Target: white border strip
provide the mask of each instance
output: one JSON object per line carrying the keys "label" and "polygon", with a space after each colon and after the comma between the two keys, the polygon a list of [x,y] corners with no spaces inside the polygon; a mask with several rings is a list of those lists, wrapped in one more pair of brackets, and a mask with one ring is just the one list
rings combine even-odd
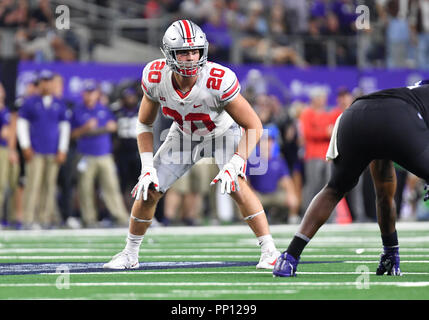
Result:
{"label": "white border strip", "polygon": [[[97,237],[102,236],[110,237],[111,236],[126,236],[129,228],[109,228],[107,229],[84,229],[70,230],[66,229],[44,230],[2,230],[1,238],[16,237],[20,237],[42,236],[46,237],[53,236],[86,236],[90,237],[95,236]],[[220,234],[224,235],[233,234],[248,234],[252,232],[246,224],[241,225],[225,226],[198,226],[186,227],[180,226],[158,227],[151,227],[148,234],[185,235],[215,235]],[[352,231],[379,231],[377,223],[353,223],[348,225],[334,224],[324,224],[319,232],[324,231],[351,232]],[[429,231],[429,222],[399,222],[395,225],[399,233],[402,231]],[[272,233],[292,233],[292,235],[298,230],[298,225],[271,225],[270,229]]]}

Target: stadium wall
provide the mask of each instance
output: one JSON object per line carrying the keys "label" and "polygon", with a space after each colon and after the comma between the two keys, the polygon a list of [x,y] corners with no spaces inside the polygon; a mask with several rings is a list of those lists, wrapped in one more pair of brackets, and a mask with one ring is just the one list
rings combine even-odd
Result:
{"label": "stadium wall", "polygon": [[[252,86],[260,93],[264,92],[276,95],[282,103],[286,104],[297,100],[308,101],[311,90],[316,87],[322,87],[326,89],[329,95],[329,104],[334,106],[336,93],[339,88],[344,86],[352,90],[358,87],[366,94],[381,89],[411,85],[420,80],[429,78],[429,71],[372,69],[373,70],[362,70],[350,67],[337,68],[333,69],[324,67],[312,67],[305,69],[284,66],[248,65],[228,65],[231,69],[235,71],[243,88]],[[20,62],[18,68],[17,91],[18,97],[23,91],[24,86],[31,73],[44,69],[49,69],[58,73],[64,77],[64,95],[68,98],[75,98],[81,95],[83,80],[90,78],[99,82],[102,88],[108,92],[113,86],[126,81],[139,81],[144,64],[117,64],[95,63],[50,63],[44,64],[29,62]]]}

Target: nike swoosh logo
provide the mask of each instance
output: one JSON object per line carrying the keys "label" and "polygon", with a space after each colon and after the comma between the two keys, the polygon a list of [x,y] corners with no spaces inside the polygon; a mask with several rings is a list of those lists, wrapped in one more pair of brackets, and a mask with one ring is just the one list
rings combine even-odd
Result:
{"label": "nike swoosh logo", "polygon": [[225,170],[225,174],[226,172],[230,177],[232,180],[232,177],[228,170]]}
{"label": "nike swoosh logo", "polygon": [[203,106],[201,104],[199,105],[193,105],[193,108],[197,108]]}

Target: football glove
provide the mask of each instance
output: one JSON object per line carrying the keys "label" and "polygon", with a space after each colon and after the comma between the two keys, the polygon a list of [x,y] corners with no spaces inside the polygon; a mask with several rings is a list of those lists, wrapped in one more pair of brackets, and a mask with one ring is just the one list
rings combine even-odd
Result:
{"label": "football glove", "polygon": [[233,192],[239,191],[239,186],[238,177],[240,176],[246,180],[245,172],[246,168],[246,162],[239,154],[235,153],[229,162],[226,164],[224,166],[217,176],[213,179],[210,185],[213,185],[220,181],[221,181],[221,193],[224,195],[225,191],[229,194]]}
{"label": "football glove", "polygon": [[148,190],[153,186],[154,189],[159,192],[159,183],[157,174],[157,170],[153,167],[149,166],[145,166],[142,169],[140,177],[139,175],[139,180],[138,182],[133,189],[131,193],[133,198],[137,199],[138,201],[141,197],[142,192],[143,194],[143,200],[146,201],[147,199]]}

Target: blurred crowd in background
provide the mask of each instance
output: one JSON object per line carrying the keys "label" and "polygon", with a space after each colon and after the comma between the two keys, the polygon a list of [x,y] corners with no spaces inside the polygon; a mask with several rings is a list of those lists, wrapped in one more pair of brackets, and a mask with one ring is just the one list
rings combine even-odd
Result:
{"label": "blurred crowd in background", "polygon": [[[142,94],[139,79],[131,83],[121,83],[106,93],[95,80],[85,80],[81,96],[73,101],[63,96],[64,85],[62,75],[53,70],[45,70],[36,74],[25,85],[25,92],[11,105],[6,105],[6,91],[0,86],[0,215],[2,228],[31,229],[65,227],[69,228],[127,226],[132,200],[130,192],[137,181],[141,165],[136,142],[135,123]],[[371,1],[329,0],[300,1],[290,0],[243,1],[239,0],[191,0],[135,1],[141,10],[129,12],[128,2],[99,0],[91,2],[106,8],[112,7],[134,18],[159,19],[167,14],[192,20],[202,26],[210,43],[209,60],[221,62],[231,62],[237,45],[241,50],[244,63],[260,62],[294,65],[300,67],[329,64],[329,47],[326,40],[335,37],[334,56],[337,65],[358,66],[357,38],[364,49],[364,66],[388,67],[429,68],[429,0],[375,0]],[[338,116],[362,92],[357,88],[342,87],[335,93],[336,104],[328,105],[328,93],[322,88],[314,88],[310,93],[310,101],[281,102],[250,82],[242,82],[242,93],[257,112],[266,130],[261,143],[266,145],[256,148],[262,161],[266,161],[268,170],[264,175],[249,176],[248,181],[262,201],[270,223],[298,223],[310,201],[328,180],[330,166],[325,157],[333,127]],[[4,30],[13,30],[11,39],[20,60],[43,62],[58,61],[80,61],[82,54],[78,37],[73,28],[60,32],[55,29],[53,1],[1,0],[0,5],[0,34],[5,37]],[[157,208],[155,225],[190,225],[234,223],[240,220],[237,209],[228,197],[214,191],[209,183],[219,169],[209,160],[202,160],[168,190]],[[368,170],[340,207],[336,209],[330,221],[342,223],[375,221],[374,191]],[[429,208],[421,201],[424,182],[397,166],[398,188],[396,199],[400,220],[429,220]],[[359,31],[355,29],[356,9],[357,4],[366,4],[371,10],[371,29]],[[158,133],[170,126],[170,121],[158,115],[156,126]],[[27,106],[50,105],[43,117],[34,115],[41,110]],[[33,145],[27,149],[28,138],[40,141],[41,146]],[[43,149],[50,143],[62,147],[53,151]],[[37,130],[25,130],[26,123],[38,126]],[[154,142],[157,149],[162,140]]]}
{"label": "blurred crowd in background", "polygon": [[[238,53],[241,62],[257,62],[287,64],[303,67],[311,65],[346,65],[363,67],[416,68],[429,68],[429,2],[425,0],[308,0],[304,1],[284,0],[156,0],[120,1],[96,0],[81,2],[63,1],[65,5],[70,5],[72,21],[80,21],[89,28],[90,36],[88,48],[89,55],[84,54],[77,26],[66,30],[55,29],[55,8],[61,1],[39,0],[1,0],[0,5],[0,29],[12,29],[9,42],[22,60],[51,61],[74,61],[84,59],[91,60],[91,53],[98,41],[107,41],[118,33],[109,29],[110,20],[96,20],[113,13],[116,19],[146,19],[157,26],[160,36],[170,22],[179,18],[188,18],[199,24],[207,35],[210,43],[210,57],[212,61],[234,62]],[[357,5],[366,5],[369,11],[369,29],[357,30],[355,20],[362,12],[356,13]],[[123,34],[143,43],[147,41],[153,29],[135,26],[133,33],[123,30]],[[89,5],[88,18],[72,10]],[[159,47],[162,37],[157,37],[155,47]]]}

